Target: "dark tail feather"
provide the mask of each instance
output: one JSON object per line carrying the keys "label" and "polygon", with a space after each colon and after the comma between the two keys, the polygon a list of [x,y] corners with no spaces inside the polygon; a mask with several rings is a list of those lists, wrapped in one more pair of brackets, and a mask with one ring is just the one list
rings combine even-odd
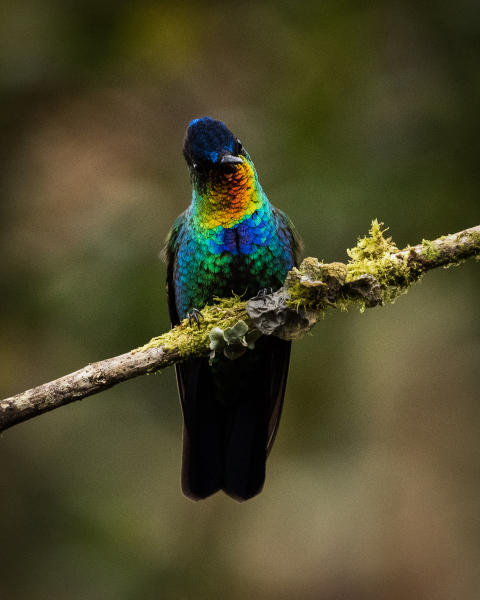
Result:
{"label": "dark tail feather", "polygon": [[246,500],[256,495],[262,490],[265,479],[267,452],[268,424],[268,415],[265,409],[265,396],[254,393],[236,406],[232,408],[230,417],[231,423],[229,429],[230,433],[225,450],[225,460],[223,489],[230,496],[239,501]]}
{"label": "dark tail feather", "polygon": [[208,363],[202,359],[196,359],[177,366],[177,378],[184,416],[182,471],[182,491],[188,497],[194,500],[199,500],[207,497],[221,489],[223,481],[223,416],[211,392],[208,369]]}
{"label": "dark tail feather", "polygon": [[241,396],[232,408],[231,419],[226,428],[229,433],[225,449],[224,490],[231,497],[239,501],[246,500],[260,493],[265,481],[266,461],[274,440],[278,428],[282,410],[288,372],[291,343],[272,337],[265,337],[258,341],[256,351],[248,355],[254,362],[254,368],[241,378],[246,384]]}
{"label": "dark tail feather", "polygon": [[177,377],[185,420],[182,477],[182,488],[186,496],[196,500],[203,499],[221,489],[238,501],[246,500],[258,494],[264,486],[266,460],[277,430],[282,408],[289,362],[290,343],[274,338],[262,338],[257,344],[257,348],[236,361],[226,361],[214,373],[205,358],[189,361],[177,367]]}

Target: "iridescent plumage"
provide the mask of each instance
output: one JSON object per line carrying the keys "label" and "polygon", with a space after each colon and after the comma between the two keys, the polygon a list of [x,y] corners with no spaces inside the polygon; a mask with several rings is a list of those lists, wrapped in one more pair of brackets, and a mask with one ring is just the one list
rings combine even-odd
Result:
{"label": "iridescent plumage", "polygon": [[[169,308],[173,325],[195,308],[200,308],[217,296],[244,295],[251,298],[264,288],[277,288],[281,286],[288,271],[296,264],[299,247],[292,225],[285,214],[271,205],[261,187],[251,157],[223,123],[206,117],[192,121],[187,130],[183,152],[191,173],[193,188],[192,202],[187,210],[176,220],[167,242]],[[236,361],[218,358],[210,368],[206,360],[189,361],[177,369],[180,394],[185,418],[183,488],[187,495],[196,499],[203,498],[222,488],[235,499],[246,499],[258,493],[263,485],[266,456],[277,428],[281,410],[288,367],[290,344],[277,339],[263,338],[257,344],[257,348]]]}

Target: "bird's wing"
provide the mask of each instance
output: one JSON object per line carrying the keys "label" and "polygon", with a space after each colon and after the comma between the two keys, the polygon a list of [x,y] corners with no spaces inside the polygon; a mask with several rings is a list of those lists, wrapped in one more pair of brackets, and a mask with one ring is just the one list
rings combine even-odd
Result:
{"label": "bird's wing", "polygon": [[[206,497],[220,489],[223,475],[222,470],[220,442],[223,438],[223,422],[210,392],[211,386],[207,359],[191,359],[175,366],[178,390],[185,422],[183,437],[182,486],[185,495],[196,500]],[[185,228],[185,212],[175,222],[168,236],[163,253],[167,263],[167,280],[166,285],[170,318],[172,326],[179,324],[180,320],[176,304],[175,291],[175,273],[178,249]]]}
{"label": "bird's wing", "polygon": [[[170,320],[173,327],[181,323],[176,304],[175,285],[175,273],[178,249],[185,222],[185,211],[175,221],[168,235],[162,254],[167,264],[167,272],[166,287]],[[181,365],[175,365],[178,390],[183,410],[185,411],[187,369]]]}
{"label": "bird's wing", "polygon": [[267,438],[267,457],[270,452],[276,437],[280,421],[283,406],[289,367],[291,343],[274,337],[268,339],[269,345],[269,372],[270,390],[268,396],[270,400],[269,405],[268,437]]}
{"label": "bird's wing", "polygon": [[176,305],[175,295],[174,272],[176,264],[179,238],[182,232],[185,220],[185,213],[182,213],[176,220],[167,237],[166,243],[162,251],[162,255],[167,264],[167,275],[166,286],[170,319],[172,326],[178,325],[180,321]]}
{"label": "bird's wing", "polygon": [[[270,378],[270,393],[267,395],[270,399],[268,434],[267,455],[270,451],[276,436],[282,411],[289,366],[291,342],[286,342],[277,338],[269,338],[270,350],[269,354],[270,360],[269,364]],[[276,220],[280,238],[291,252],[294,266],[298,267],[300,262],[303,249],[303,243],[295,227],[290,219],[284,212],[277,208],[272,206],[273,213]]]}
{"label": "bird's wing", "polygon": [[272,210],[277,223],[277,225],[281,239],[284,239],[286,245],[292,253],[294,266],[298,267],[303,250],[303,242],[294,225],[290,219],[284,212],[277,208],[272,206]]}

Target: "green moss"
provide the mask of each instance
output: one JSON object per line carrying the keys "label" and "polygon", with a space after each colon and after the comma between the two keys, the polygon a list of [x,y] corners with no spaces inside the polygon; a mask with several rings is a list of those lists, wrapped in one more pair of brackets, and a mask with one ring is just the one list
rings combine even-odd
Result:
{"label": "green moss", "polygon": [[323,292],[328,287],[322,282],[318,282],[315,287],[307,287],[301,282],[297,282],[288,288],[289,293],[289,297],[287,304],[293,307],[298,311],[302,307],[307,307],[312,309],[321,311],[327,307],[328,303],[325,298]]}
{"label": "green moss", "polygon": [[[421,249],[408,247],[401,252],[389,236],[384,235],[388,230],[378,220],[374,220],[367,236],[359,238],[356,246],[346,251],[351,259],[347,264],[339,263],[323,264],[313,258],[306,258],[298,269],[292,270],[287,279],[286,284],[290,297],[289,304],[297,309],[303,307],[323,312],[331,306],[346,311],[351,304],[359,305],[362,312],[366,306],[372,306],[377,301],[371,293],[371,282],[365,281],[364,276],[371,275],[380,287],[378,292],[382,303],[393,303],[397,297],[406,292],[409,286],[419,280],[428,268],[444,264],[446,267],[462,263],[467,257],[480,253],[480,233],[476,231],[459,234],[458,236],[443,236],[435,241],[423,240]],[[352,289],[351,283],[356,283],[356,290]]]}
{"label": "green moss", "polygon": [[364,310],[368,302],[361,295],[348,290],[348,285],[366,275],[371,275],[380,287],[382,302],[393,302],[400,294],[404,293],[408,286],[421,276],[421,268],[413,263],[409,265],[407,256],[401,254],[398,248],[391,238],[384,235],[387,230],[378,220],[374,220],[367,236],[358,239],[357,246],[346,251],[351,259],[347,264],[337,262],[324,265],[314,258],[305,259],[299,268],[291,271],[285,284],[290,296],[289,304],[297,309],[303,307],[323,312],[331,306],[345,312],[352,303]]}
{"label": "green moss", "polygon": [[346,281],[351,282],[365,274],[371,274],[381,286],[382,296],[385,303],[394,302],[397,297],[405,292],[407,287],[419,279],[422,273],[420,267],[408,263],[408,258],[400,254],[398,248],[391,238],[383,235],[389,228],[382,229],[383,223],[379,223],[376,218],[372,223],[368,236],[358,239],[357,246],[346,251],[351,259],[347,265],[348,271]]}
{"label": "green moss", "polygon": [[466,237],[467,237],[470,243],[474,245],[479,253],[480,253],[480,232],[478,231],[472,231],[468,233]]}
{"label": "green moss", "polygon": [[438,247],[435,242],[428,240],[422,239],[422,251],[423,255],[427,260],[434,261],[440,257],[441,253]]}
{"label": "green moss", "polygon": [[290,272],[285,283],[289,296],[287,304],[293,307],[298,311],[302,307],[307,308],[321,312],[325,311],[329,306],[334,306],[339,291],[341,287],[345,282],[347,271],[347,265],[337,262],[326,264],[320,263],[317,258],[307,257],[301,264],[299,269],[295,268]]}
{"label": "green moss", "polygon": [[132,351],[138,352],[153,348],[162,347],[166,349],[178,350],[180,356],[186,356],[193,357],[207,354],[210,342],[209,333],[213,328],[218,327],[224,330],[234,325],[240,320],[250,323],[245,309],[246,301],[240,301],[238,297],[218,299],[214,305],[206,305],[201,312],[202,317],[198,325],[193,322],[191,326],[186,318],[179,325],[162,335],[151,339],[147,344]]}
{"label": "green moss", "polygon": [[354,262],[366,260],[373,260],[382,258],[386,255],[400,251],[393,242],[391,237],[385,238],[383,234],[388,231],[388,227],[382,229],[383,224],[376,219],[372,221],[368,236],[358,239],[356,247],[347,250],[347,253]]}
{"label": "green moss", "polygon": [[466,258],[473,255],[477,260],[480,254],[480,232],[476,231],[470,231],[465,234],[459,234],[456,239],[457,245],[459,245],[460,255],[462,255]]}

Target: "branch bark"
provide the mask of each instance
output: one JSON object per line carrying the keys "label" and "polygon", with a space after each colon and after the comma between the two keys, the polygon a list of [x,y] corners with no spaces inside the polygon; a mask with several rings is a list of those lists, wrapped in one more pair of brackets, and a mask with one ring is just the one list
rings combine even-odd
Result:
{"label": "branch bark", "polygon": [[[284,286],[278,292],[246,302],[238,298],[224,299],[217,304],[205,307],[202,312],[204,318],[198,328],[184,321],[178,326],[140,348],[121,355],[91,364],[73,373],[0,401],[0,431],[56,408],[100,392],[128,379],[160,370],[182,361],[222,350],[231,357],[245,350],[245,325],[256,334],[276,335],[285,339],[298,339],[310,330],[321,315],[331,308],[345,308],[355,303],[362,308],[370,308],[392,301],[426,272],[441,266],[458,265],[469,257],[480,256],[480,225],[460,232],[400,250],[392,243],[391,238],[385,238],[380,224],[374,221],[369,236],[359,239],[356,247],[347,251],[351,259],[348,263],[335,263],[323,264],[313,258],[306,258],[299,269],[294,268],[288,275]],[[239,338],[235,337],[235,331],[240,331]]]}

